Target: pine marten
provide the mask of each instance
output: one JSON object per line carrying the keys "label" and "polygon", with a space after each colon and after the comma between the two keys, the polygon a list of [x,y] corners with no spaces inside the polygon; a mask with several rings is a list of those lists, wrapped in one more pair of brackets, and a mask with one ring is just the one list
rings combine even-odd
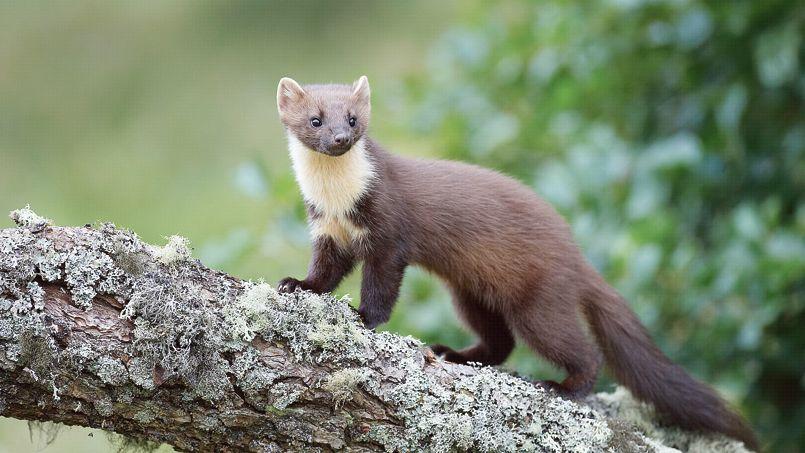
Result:
{"label": "pine marten", "polygon": [[[443,345],[432,345],[432,350],[451,362],[499,365],[510,355],[517,337],[537,353],[564,369],[568,376],[560,383],[543,380],[540,384],[565,397],[578,398],[591,392],[604,356],[618,380],[640,399],[651,403],[670,422],[687,429],[719,432],[743,441],[750,449],[759,449],[751,429],[713,390],[697,381],[669,360],[656,346],[624,299],[597,273],[574,242],[568,225],[554,208],[521,183],[492,170],[457,162],[408,158],[391,154],[367,136],[371,110],[369,83],[365,75],[351,85],[301,85],[289,78],[280,79],[277,96],[279,114],[286,131],[293,168],[307,209],[313,245],[312,260],[305,280],[288,277],[278,283],[278,290],[289,293],[298,289],[321,293],[333,291],[359,260],[364,262],[359,312],[367,328],[373,328],[389,320],[407,265],[418,265],[439,276],[448,286],[459,315],[480,340],[476,345],[459,351]],[[596,347],[581,321],[585,319],[598,343]]]}

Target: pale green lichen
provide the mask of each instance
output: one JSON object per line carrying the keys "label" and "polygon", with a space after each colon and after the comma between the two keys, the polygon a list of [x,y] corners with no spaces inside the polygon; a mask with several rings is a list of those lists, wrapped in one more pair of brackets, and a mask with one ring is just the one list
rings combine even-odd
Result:
{"label": "pale green lichen", "polygon": [[360,385],[367,383],[372,378],[373,372],[370,368],[362,367],[360,368],[352,368],[344,369],[333,372],[322,386],[323,389],[331,393],[336,407],[342,404],[351,398]]}
{"label": "pale green lichen", "polygon": [[51,220],[38,215],[30,208],[30,204],[25,206],[27,207],[11,211],[9,216],[18,226],[35,231],[39,231],[52,224]]}
{"label": "pale green lichen", "polygon": [[285,295],[278,294],[270,285],[263,282],[247,283],[242,293],[231,306],[227,306],[224,310],[223,316],[228,325],[227,330],[237,338],[250,342],[258,334],[266,341],[281,341],[288,346],[297,360],[325,361],[338,363],[370,360],[374,355],[365,336],[359,327],[357,315],[348,307],[347,299],[337,300],[329,296],[322,296],[309,293]]}
{"label": "pale green lichen", "polygon": [[523,451],[535,443],[539,445],[554,445],[561,451],[606,444],[609,434],[606,424],[591,410],[569,402],[552,398],[529,383],[485,367],[476,374],[460,378],[450,387],[440,387],[431,377],[412,370],[408,380],[393,390],[390,396],[398,400],[406,425],[404,441],[398,448],[404,450],[416,449],[418,445],[427,445],[430,451],[449,451],[455,447],[485,451]]}
{"label": "pale green lichen", "polygon": [[192,256],[192,252],[190,247],[190,243],[188,239],[177,235],[173,235],[167,238],[167,244],[161,247],[153,246],[151,248],[151,253],[155,260],[166,265],[170,265],[175,263],[189,260]]}
{"label": "pale green lichen", "polygon": [[270,327],[270,313],[272,309],[271,304],[279,299],[278,293],[269,285],[264,282],[251,283],[236,300],[234,304],[227,306],[224,310],[224,316],[230,327],[230,331],[234,337],[239,338],[245,341],[250,341],[256,336],[258,332],[263,331]]}
{"label": "pale green lichen", "polygon": [[9,232],[7,245],[21,252],[19,261],[15,263],[16,277],[21,278],[32,275],[40,278],[44,281],[63,281],[67,283],[71,295],[75,304],[86,309],[97,294],[118,294],[125,297],[131,286],[127,274],[115,264],[107,248],[109,244],[103,241],[93,246],[93,240],[102,240],[106,234],[112,234],[121,242],[125,241],[133,247],[144,247],[132,234],[116,230],[110,225],[106,225],[100,230],[89,230],[75,240],[79,242],[78,246],[61,253],[48,239],[34,236],[27,237],[19,234],[20,230],[3,230]]}
{"label": "pale green lichen", "polygon": [[101,251],[88,251],[74,249],[69,252],[64,263],[66,275],[65,281],[71,286],[71,294],[75,303],[81,307],[88,308],[91,306],[91,302],[98,293],[98,285],[107,273],[114,265],[111,258],[106,254]]}
{"label": "pale green lichen", "polygon": [[351,348],[365,348],[368,344],[368,340],[361,329],[355,323],[338,322],[334,323],[328,322],[317,322],[312,331],[308,333],[308,339],[315,345],[325,351],[331,352],[340,350],[346,345]]}

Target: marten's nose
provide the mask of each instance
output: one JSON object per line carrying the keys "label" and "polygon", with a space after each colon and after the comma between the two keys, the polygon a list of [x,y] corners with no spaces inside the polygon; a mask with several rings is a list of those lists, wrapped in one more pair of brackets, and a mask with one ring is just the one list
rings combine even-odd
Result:
{"label": "marten's nose", "polygon": [[343,133],[339,133],[334,136],[334,140],[337,145],[348,145],[350,142],[350,138],[349,134]]}

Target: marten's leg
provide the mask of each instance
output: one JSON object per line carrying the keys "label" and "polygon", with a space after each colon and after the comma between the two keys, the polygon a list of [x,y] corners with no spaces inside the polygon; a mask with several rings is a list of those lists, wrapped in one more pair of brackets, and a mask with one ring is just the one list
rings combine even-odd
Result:
{"label": "marten's leg", "polygon": [[462,319],[479,337],[479,341],[476,345],[457,351],[443,345],[432,345],[431,349],[438,355],[443,355],[446,360],[456,363],[478,362],[487,365],[498,365],[504,362],[511,352],[515,343],[514,338],[502,315],[490,310],[481,303],[476,301],[472,298],[454,294],[454,303]]}
{"label": "marten's leg", "polygon": [[333,291],[347,274],[351,271],[355,263],[355,257],[351,250],[346,249],[338,245],[332,237],[323,236],[316,239],[313,245],[313,252],[307,276],[303,281],[292,277],[287,277],[278,283],[277,290],[282,293],[292,293],[297,289],[308,290],[318,294]]}
{"label": "marten's leg", "polygon": [[600,353],[588,337],[582,327],[581,319],[572,302],[564,300],[539,300],[524,304],[506,314],[507,320],[514,331],[531,349],[562,368],[567,372],[566,378],[560,383],[552,381],[542,381],[541,384],[564,397],[574,399],[587,395],[593,389],[602,360]]}
{"label": "marten's leg", "polygon": [[388,320],[396,303],[407,262],[400,251],[389,246],[387,247],[380,247],[364,260],[361,290],[361,298],[358,312],[362,319],[366,328],[372,329]]}

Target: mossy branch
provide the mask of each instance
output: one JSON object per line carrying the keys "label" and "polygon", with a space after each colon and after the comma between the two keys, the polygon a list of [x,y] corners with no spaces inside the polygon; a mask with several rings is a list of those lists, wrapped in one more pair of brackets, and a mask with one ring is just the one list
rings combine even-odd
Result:
{"label": "mossy branch", "polygon": [[19,227],[0,230],[0,415],[99,428],[189,451],[426,451],[653,451],[665,448],[740,450],[739,444],[720,438],[657,428],[647,407],[633,401],[625,391],[591,397],[583,405],[554,398],[524,380],[493,369],[456,365],[440,361],[414,339],[365,330],[345,300],[305,293],[279,295],[268,284],[247,282],[207,268],[191,258],[186,241],[175,237],[163,248],[146,245],[135,234],[107,225],[77,228],[54,227],[28,209],[11,213]]}

